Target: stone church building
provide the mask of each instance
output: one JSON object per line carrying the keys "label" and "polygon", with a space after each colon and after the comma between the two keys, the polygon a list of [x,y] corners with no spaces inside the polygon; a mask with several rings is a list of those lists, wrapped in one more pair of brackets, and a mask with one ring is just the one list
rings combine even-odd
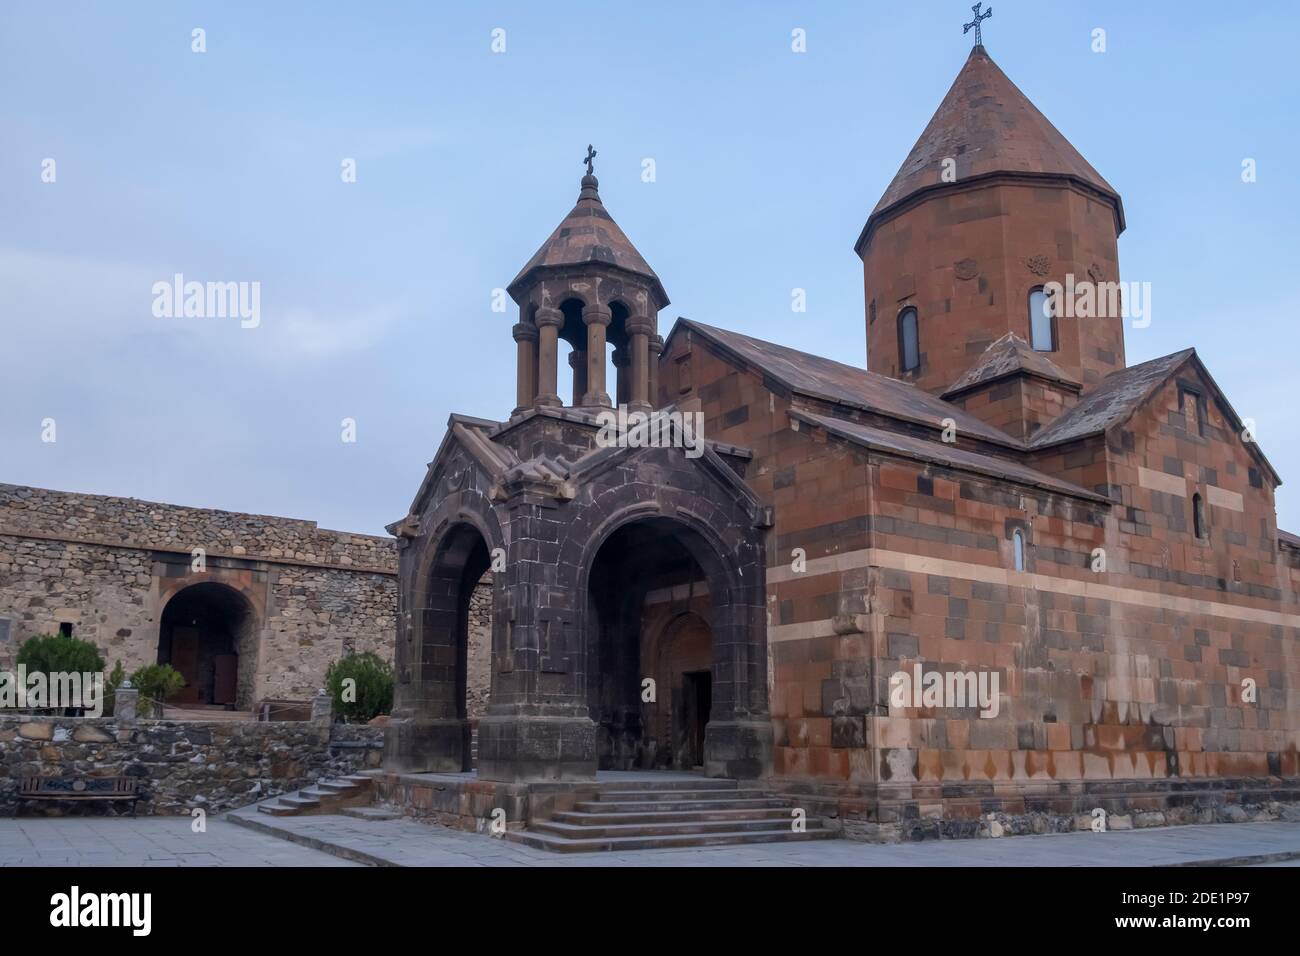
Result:
{"label": "stone church building", "polygon": [[[589,166],[574,207],[508,287],[519,306],[515,408],[499,421],[455,414],[406,516],[389,527],[398,540],[397,701],[385,751],[392,772],[469,770],[469,597],[491,568],[490,700],[477,732],[477,778],[505,783],[591,780],[598,770],[699,769],[713,777],[757,778],[861,825],[946,825],[990,812],[1080,814],[1107,798],[1170,815],[1195,804],[1298,798],[1300,540],[1275,526],[1275,471],[1193,348],[1129,366],[1123,316],[1115,307],[1079,316],[1053,287],[1105,289],[1119,279],[1117,240],[1126,223],[1119,195],[977,45],[856,240],[865,282],[866,370],[691,319],[660,330],[667,289],[604,206]],[[622,404],[633,412],[703,416],[702,447],[660,447],[608,429],[603,410]],[[993,707],[962,698],[896,695],[900,673],[932,688],[994,687]],[[571,348],[571,381],[560,382],[561,339]]]}

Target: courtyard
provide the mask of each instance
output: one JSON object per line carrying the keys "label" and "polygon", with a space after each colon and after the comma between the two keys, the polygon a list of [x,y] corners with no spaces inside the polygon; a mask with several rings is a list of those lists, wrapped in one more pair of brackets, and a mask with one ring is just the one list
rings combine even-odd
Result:
{"label": "courtyard", "polygon": [[1170,827],[1099,834],[1088,832],[1007,838],[876,845],[844,840],[798,843],[600,853],[559,854],[508,843],[489,837],[406,820],[368,821],[330,814],[271,820],[245,820],[248,811],[234,811],[228,819],[210,818],[205,832],[194,833],[190,818],[13,818],[0,820],[0,867],[172,867],[263,866],[316,867],[358,866],[491,867],[1021,867],[1300,866],[1300,823],[1257,823]]}

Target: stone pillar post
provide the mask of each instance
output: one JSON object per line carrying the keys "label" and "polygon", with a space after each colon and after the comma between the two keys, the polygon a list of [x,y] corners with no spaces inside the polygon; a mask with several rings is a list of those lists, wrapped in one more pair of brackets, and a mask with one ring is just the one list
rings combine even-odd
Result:
{"label": "stone pillar post", "polygon": [[572,403],[575,407],[582,405],[587,389],[587,351],[575,349],[569,354],[569,363],[572,370]]}
{"label": "stone pillar post", "polygon": [[662,337],[656,334],[649,337],[648,346],[648,400],[651,406],[655,408],[659,407],[659,361],[663,349],[664,341]]}
{"label": "stone pillar post", "polygon": [[329,724],[332,720],[332,700],[325,688],[319,688],[312,701],[310,720],[314,723],[320,723]]}
{"label": "stone pillar post", "polygon": [[114,717],[119,720],[126,721],[133,721],[137,719],[139,691],[132,686],[129,680],[125,680],[115,691],[114,700]]}
{"label": "stone pillar post", "polygon": [[584,397],[583,405],[608,407],[612,404],[606,388],[606,332],[612,316],[608,308],[593,304],[583,308],[583,319],[587,329],[587,375],[588,389]]}
{"label": "stone pillar post", "polygon": [[563,321],[563,314],[556,308],[543,308],[538,310],[535,320],[539,330],[537,395],[534,401],[536,405],[561,406],[562,402],[557,392],[558,368],[558,333]]}
{"label": "stone pillar post", "polygon": [[649,409],[653,398],[650,389],[650,341],[653,326],[649,319],[642,317],[634,317],[628,321],[627,328],[630,338],[630,365],[631,381],[628,402],[629,406],[644,409]]}
{"label": "stone pillar post", "polygon": [[517,414],[532,407],[537,394],[537,345],[539,337],[538,329],[529,323],[521,322],[513,326],[513,337],[517,344],[517,405],[513,413]]}

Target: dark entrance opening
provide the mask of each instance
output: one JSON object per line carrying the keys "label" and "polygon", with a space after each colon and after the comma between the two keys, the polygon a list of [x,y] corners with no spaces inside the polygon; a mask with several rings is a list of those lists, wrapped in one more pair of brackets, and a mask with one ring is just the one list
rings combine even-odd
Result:
{"label": "dark entrance opening", "polygon": [[704,763],[704,751],[705,729],[709,719],[711,704],[712,676],[711,671],[697,671],[683,674],[683,703],[685,710],[682,723],[685,731],[685,738],[682,749],[692,767],[702,767]]}
{"label": "dark entrance opening", "polygon": [[207,582],[189,587],[177,593],[166,605],[161,620],[157,662],[169,664],[181,674],[187,683],[171,702],[179,704],[216,705],[229,707],[251,706],[251,668],[241,675],[241,660],[254,661],[253,647],[254,615],[246,599],[231,587]]}
{"label": "dark entrance opening", "polygon": [[690,531],[671,519],[655,518],[632,521],[613,532],[595,555],[588,584],[588,703],[592,720],[598,724],[597,747],[598,767],[603,770],[660,769],[692,770],[705,764],[705,730],[712,708],[713,640],[710,626],[711,600],[704,570],[682,539]]}
{"label": "dark entrance opening", "polygon": [[456,524],[445,534],[432,565],[425,592],[427,606],[419,609],[421,642],[419,665],[424,684],[423,717],[440,722],[443,739],[437,761],[424,768],[441,772],[467,772],[475,767],[477,744],[476,730],[479,717],[486,711],[490,673],[491,594],[484,596],[484,586],[491,587],[491,556],[482,535],[471,524]]}

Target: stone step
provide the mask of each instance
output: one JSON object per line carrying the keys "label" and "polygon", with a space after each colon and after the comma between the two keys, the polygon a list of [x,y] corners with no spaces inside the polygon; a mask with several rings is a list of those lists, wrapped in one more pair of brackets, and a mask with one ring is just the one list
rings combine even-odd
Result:
{"label": "stone step", "polygon": [[315,788],[328,792],[344,795],[351,795],[360,792],[361,788],[356,784],[343,780],[326,780],[318,783]]}
{"label": "stone step", "polygon": [[339,811],[341,815],[365,820],[378,821],[398,819],[402,815],[394,811],[379,807],[363,806],[361,807],[349,807],[343,808]]}
{"label": "stone step", "polygon": [[318,786],[314,786],[298,792],[298,796],[304,798],[314,800],[318,802],[334,801],[342,798],[344,794],[337,791],[324,789]]}
{"label": "stone step", "polygon": [[618,793],[631,791],[642,792],[669,790],[722,790],[737,791],[740,781],[724,778],[709,778],[692,775],[682,775],[681,779],[647,780],[601,783],[595,785],[598,792]]}
{"label": "stone step", "polygon": [[664,823],[702,821],[753,820],[779,820],[789,822],[792,818],[790,808],[784,806],[767,808],[712,809],[689,811],[603,812],[556,811],[550,818],[558,822],[593,825],[611,824]]}
{"label": "stone step", "polygon": [[374,779],[366,775],[355,774],[341,777],[331,782],[338,782],[350,784],[364,790],[370,789],[373,785]]}
{"label": "stone step", "polygon": [[258,812],[267,814],[273,816],[289,816],[298,815],[300,812],[297,808],[291,807],[277,801],[278,802],[265,802],[257,805]]}
{"label": "stone step", "polygon": [[[602,802],[639,802],[668,801],[725,801],[737,799],[744,795],[734,789],[717,789],[699,788],[697,789],[680,789],[652,790],[634,789],[611,791],[597,791],[595,799]],[[757,795],[762,791],[752,791]]]}
{"label": "stone step", "polygon": [[562,852],[588,852],[667,848],[688,848],[726,845],[789,842],[835,838],[837,834],[832,830],[818,827],[799,833],[788,831],[726,832],[661,836],[598,837],[585,839],[572,839],[552,833],[543,833],[530,830],[508,831],[502,838],[508,841],[537,848]]}
{"label": "stone step", "polygon": [[[538,821],[529,825],[528,832],[553,834],[573,839],[676,836],[681,835],[705,835],[717,833],[758,833],[775,834],[793,832],[790,819],[748,819],[750,820],[690,821],[667,823],[626,823],[603,825],[577,824],[554,821]],[[806,831],[822,829],[821,820],[807,821]]]}
{"label": "stone step", "polygon": [[281,804],[291,807],[300,811],[310,809],[314,809],[320,807],[320,801],[314,798],[298,795],[292,795],[279,798]]}
{"label": "stone step", "polygon": [[625,813],[690,811],[736,809],[771,809],[778,808],[789,809],[789,801],[768,797],[739,798],[734,797],[724,802],[716,800],[632,801],[579,801],[573,806],[576,811],[592,813]]}

